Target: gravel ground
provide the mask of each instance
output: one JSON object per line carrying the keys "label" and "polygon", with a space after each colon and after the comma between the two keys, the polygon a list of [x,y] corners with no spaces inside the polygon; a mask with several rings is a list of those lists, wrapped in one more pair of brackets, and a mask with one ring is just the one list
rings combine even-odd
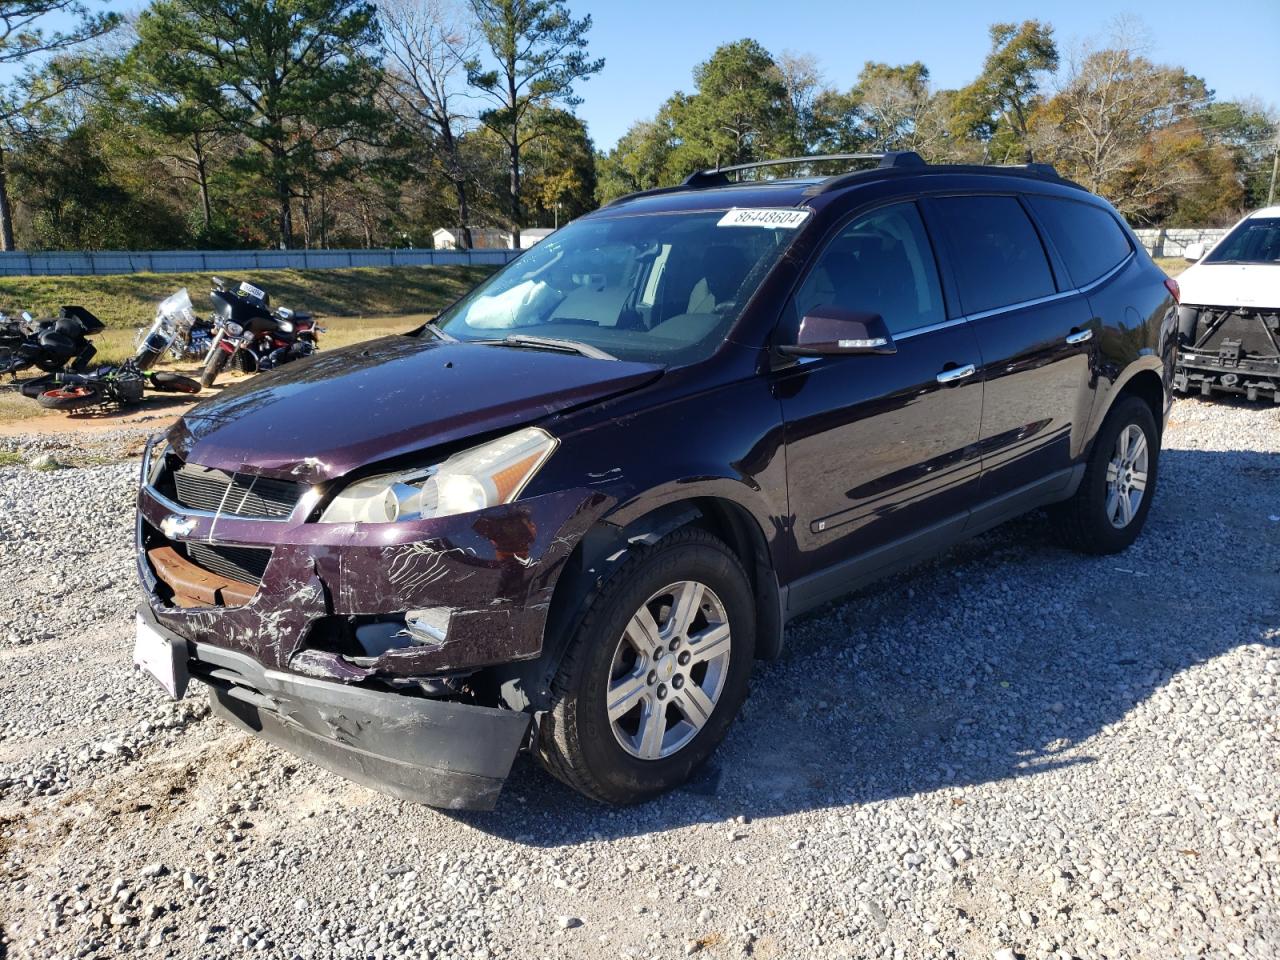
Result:
{"label": "gravel ground", "polygon": [[[200,696],[171,704],[129,668],[135,590],[129,543],[136,462],[39,473],[20,466],[0,468],[0,957],[624,957],[1116,957],[1277,957],[1280,942],[1280,408],[1180,400],[1167,436],[1160,488],[1144,537],[1121,557],[1083,558],[1054,547],[1037,517],[1024,519],[791,626],[784,660],[757,666],[748,706],[707,774],[691,787],[636,809],[610,810],[584,802],[521,760],[497,811],[482,815],[451,815],[380,797],[212,721]],[[19,438],[4,449],[37,448]],[[106,442],[123,453],[128,436]]]}

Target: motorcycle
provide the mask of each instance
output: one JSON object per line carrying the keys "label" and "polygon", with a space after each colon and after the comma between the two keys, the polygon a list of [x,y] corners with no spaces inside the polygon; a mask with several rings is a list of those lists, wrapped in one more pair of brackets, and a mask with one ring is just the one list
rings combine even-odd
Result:
{"label": "motorcycle", "polygon": [[228,363],[234,360],[242,372],[247,374],[269,369],[309,355],[318,349],[318,335],[324,332],[311,315],[282,308],[272,309],[266,292],[246,282],[231,290],[223,279],[214,277],[211,295],[214,306],[214,336],[200,380],[201,386],[210,387]]}
{"label": "motorcycle", "polygon": [[195,314],[187,289],[183,288],[161,302],[157,309],[155,320],[149,328],[139,328],[135,361],[140,370],[147,370],[154,366],[167,351],[174,360],[194,359],[201,360],[206,359],[213,337],[213,325]]}
{"label": "motorcycle", "polygon": [[49,378],[55,386],[40,393],[36,398],[40,405],[48,409],[71,411],[114,403],[124,407],[142,401],[145,387],[162,392],[195,394],[200,392],[200,384],[194,379],[166,371],[156,372],[140,369],[136,358],[131,358],[118,366],[104,366],[88,373],[55,372]]}
{"label": "motorcycle", "polygon": [[106,328],[89,310],[79,306],[63,306],[58,317],[37,321],[24,311],[22,322],[6,321],[0,331],[0,374],[8,374],[15,380],[18,372],[34,367],[46,373],[57,372],[69,364],[74,372],[86,370],[97,349],[88,338]]}

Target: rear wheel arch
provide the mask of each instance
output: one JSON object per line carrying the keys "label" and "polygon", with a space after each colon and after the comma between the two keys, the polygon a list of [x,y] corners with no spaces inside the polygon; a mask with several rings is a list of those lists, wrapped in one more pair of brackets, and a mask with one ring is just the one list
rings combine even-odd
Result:
{"label": "rear wheel arch", "polygon": [[1163,422],[1165,395],[1164,385],[1158,372],[1153,369],[1142,369],[1125,381],[1119,392],[1115,393],[1108,407],[1108,411],[1127,396],[1137,396],[1144,400],[1150,408],[1159,432]]}
{"label": "rear wheel arch", "polygon": [[1109,415],[1116,406],[1129,396],[1138,396],[1149,406],[1155,421],[1158,434],[1163,432],[1166,392],[1159,358],[1149,357],[1146,365],[1133,364],[1111,388],[1105,395],[1105,404],[1099,404],[1091,420],[1091,426],[1085,451],[1085,457],[1091,454],[1093,446]]}

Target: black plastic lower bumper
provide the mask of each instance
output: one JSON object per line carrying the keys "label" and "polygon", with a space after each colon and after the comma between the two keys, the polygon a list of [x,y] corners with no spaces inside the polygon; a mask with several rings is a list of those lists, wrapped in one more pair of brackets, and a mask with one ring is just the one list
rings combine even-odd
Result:
{"label": "black plastic lower bumper", "polygon": [[183,639],[156,622],[145,604],[140,611],[152,626],[186,651],[189,675],[209,685],[214,714],[247,731],[338,774],[398,798],[450,809],[493,809],[532,719],[528,714],[349,686],[268,669],[247,655]]}

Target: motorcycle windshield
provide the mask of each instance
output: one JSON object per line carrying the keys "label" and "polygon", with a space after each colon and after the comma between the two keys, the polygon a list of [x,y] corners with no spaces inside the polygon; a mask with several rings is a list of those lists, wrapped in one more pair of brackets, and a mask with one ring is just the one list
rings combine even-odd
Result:
{"label": "motorcycle windshield", "polygon": [[190,326],[194,320],[194,313],[192,303],[187,289],[183,288],[162,301],[157,312],[157,323],[163,318],[168,320],[179,328]]}

